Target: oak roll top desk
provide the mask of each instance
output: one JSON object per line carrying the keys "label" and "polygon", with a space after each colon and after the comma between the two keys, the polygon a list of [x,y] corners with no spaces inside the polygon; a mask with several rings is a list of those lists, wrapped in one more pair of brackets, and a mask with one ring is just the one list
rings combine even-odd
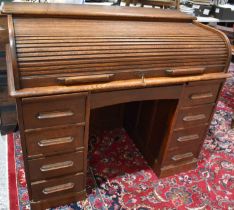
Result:
{"label": "oak roll top desk", "polygon": [[215,107],[222,84],[229,75],[227,72],[231,56],[230,44],[225,35],[214,29],[196,22],[195,18],[175,11],[163,11],[155,9],[88,6],[48,4],[7,3],[2,6],[2,14],[8,15],[9,44],[6,49],[7,55],[7,67],[9,94],[16,99],[19,126],[21,138],[28,190],[32,209],[43,209],[73,202],[84,198],[86,177],[88,141],[89,133],[102,124],[102,120],[110,118],[112,112],[104,112],[109,107],[121,111],[116,120],[122,123],[150,165],[159,177],[163,177],[194,168]]}

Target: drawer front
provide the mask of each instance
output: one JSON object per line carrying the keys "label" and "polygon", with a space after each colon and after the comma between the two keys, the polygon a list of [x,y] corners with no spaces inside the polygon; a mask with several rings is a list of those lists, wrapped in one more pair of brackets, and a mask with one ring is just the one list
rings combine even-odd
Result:
{"label": "drawer front", "polygon": [[46,181],[31,183],[32,194],[32,198],[35,202],[42,199],[46,199],[51,197],[55,197],[59,195],[74,192],[79,192],[84,190],[85,186],[84,181],[85,183],[84,174],[80,173],[73,176],[68,176]]}
{"label": "drawer front", "polygon": [[171,151],[167,153],[164,162],[163,160],[163,165],[171,165],[180,163],[188,161],[192,161],[193,159],[198,157],[199,153],[199,149],[198,145],[194,146],[190,146],[189,148],[185,147],[180,148],[177,150]]}
{"label": "drawer front", "polygon": [[50,178],[60,176],[66,175],[74,173],[81,172],[84,170],[84,165],[83,161],[84,159],[84,155],[83,151],[79,151],[81,152],[71,153],[72,154],[59,155],[50,157],[31,160],[28,160],[29,169],[30,177],[31,181],[41,180]]}
{"label": "drawer front", "polygon": [[189,128],[186,129],[175,131],[173,133],[169,147],[169,151],[177,150],[185,147],[189,149],[191,147],[199,147],[203,140],[204,135],[207,129],[207,126],[201,126],[197,127]]}
{"label": "drawer front", "polygon": [[85,121],[85,112],[86,96],[82,96],[79,94],[70,94],[66,95],[49,96],[30,98],[23,99],[22,102],[23,117],[25,129],[43,128],[52,126],[83,122]]}
{"label": "drawer front", "polygon": [[183,97],[182,106],[190,106],[204,104],[211,103],[215,102],[216,99],[220,88],[220,83],[216,84],[213,84],[201,86],[196,86],[186,87],[185,90]]}
{"label": "drawer front", "polygon": [[25,132],[28,157],[33,157],[45,155],[56,154],[67,151],[75,151],[75,150],[84,146],[84,127],[82,126],[71,125],[67,127],[65,127],[45,129],[39,131],[35,131]]}
{"label": "drawer front", "polygon": [[185,128],[192,127],[200,125],[204,125],[204,124],[208,123],[209,120],[214,107],[213,103],[208,105],[200,106],[184,108],[181,109],[178,114],[175,126],[175,129]]}

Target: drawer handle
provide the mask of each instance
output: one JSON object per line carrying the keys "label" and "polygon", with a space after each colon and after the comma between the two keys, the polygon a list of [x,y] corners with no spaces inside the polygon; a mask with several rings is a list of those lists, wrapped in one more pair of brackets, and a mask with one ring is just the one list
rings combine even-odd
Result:
{"label": "drawer handle", "polygon": [[43,189],[42,193],[46,195],[50,194],[63,191],[68,190],[74,188],[75,184],[70,182],[71,183],[68,183],[64,184],[51,187],[50,187]]}
{"label": "drawer handle", "polygon": [[64,85],[70,85],[83,83],[100,82],[105,82],[109,81],[113,78],[114,74],[102,74],[100,75],[90,75],[84,76],[68,77],[61,77],[57,78],[58,82]]}
{"label": "drawer handle", "polygon": [[213,96],[214,95],[210,92],[207,93],[197,94],[195,94],[191,95],[190,98],[192,100],[196,100],[203,99],[212,98]]}
{"label": "drawer handle", "polygon": [[4,31],[7,30],[5,27],[0,26],[0,31]]}
{"label": "drawer handle", "polygon": [[203,74],[205,70],[205,68],[191,68],[187,69],[187,68],[185,69],[169,69],[165,70],[166,74],[169,76],[179,76],[192,75],[196,75]]}
{"label": "drawer handle", "polygon": [[194,140],[199,139],[199,135],[195,134],[193,135],[184,136],[177,138],[178,143],[179,142],[184,142]]}
{"label": "drawer handle", "polygon": [[191,157],[193,157],[193,153],[191,152],[187,153],[178,155],[174,155],[171,159],[174,161],[176,161]]}
{"label": "drawer handle", "polygon": [[62,138],[57,138],[51,139],[41,140],[38,142],[38,146],[43,147],[51,146],[54,145],[58,145],[67,143],[71,143],[74,139],[73,137],[60,137]]}
{"label": "drawer handle", "polygon": [[43,165],[40,169],[41,172],[46,172],[55,170],[62,169],[70,167],[74,166],[73,165],[73,161],[64,161],[66,162],[62,162],[51,164]]}
{"label": "drawer handle", "polygon": [[49,112],[39,113],[37,117],[39,120],[46,119],[50,119],[64,117],[72,116],[75,114],[71,111],[55,111],[53,112]]}
{"label": "drawer handle", "polygon": [[183,121],[187,122],[201,120],[206,118],[207,117],[203,114],[198,114],[200,115],[186,116],[183,118]]}

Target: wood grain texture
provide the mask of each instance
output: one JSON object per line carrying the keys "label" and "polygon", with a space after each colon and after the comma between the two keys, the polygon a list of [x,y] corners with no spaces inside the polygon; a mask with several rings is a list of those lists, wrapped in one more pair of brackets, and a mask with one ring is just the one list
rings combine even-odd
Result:
{"label": "wood grain texture", "polygon": [[56,85],[58,76],[80,77],[95,74],[101,74],[116,73],[114,80],[131,79],[138,77],[134,72],[147,71],[149,75],[162,76],[166,76],[165,69],[186,68],[190,71],[194,68],[204,68],[204,72],[218,72],[224,69],[228,54],[223,39],[215,34],[191,23],[153,22],[114,20],[116,21],[98,20],[72,19],[60,18],[26,18],[21,17],[13,19],[16,33],[16,45],[21,84],[22,88],[41,86]]}
{"label": "wood grain texture", "polygon": [[[79,192],[83,191],[85,187],[84,182],[84,174],[82,173],[78,173],[74,175],[67,176],[60,178],[48,180],[43,180],[39,182],[32,182],[32,193],[33,201],[35,201],[52,198],[56,198],[56,196],[63,194],[63,197],[67,197],[65,196],[69,194],[67,193],[75,192]],[[54,187],[62,185],[68,183],[73,183],[74,185],[72,188],[66,189],[59,191],[54,191],[54,193],[47,194],[43,193],[43,190],[46,188]],[[56,202],[59,203],[59,201]]]}
{"label": "wood grain texture", "polygon": [[[85,111],[86,97],[78,94],[66,95],[55,95],[51,97],[41,97],[27,98],[22,100],[25,125],[25,129],[31,129],[56,126],[57,125],[80,123],[85,122]],[[45,116],[41,119],[40,116]]]}
{"label": "wood grain texture", "polygon": [[[225,73],[212,73],[196,76],[188,76],[172,78],[164,77],[153,78],[137,79],[114,81],[107,83],[93,84],[74,86],[58,86],[42,87],[30,88],[26,88],[19,90],[15,90],[13,84],[10,84],[9,89],[9,94],[13,97],[19,98],[23,97],[36,96],[46,95],[59,94],[67,93],[82,92],[90,91],[95,92],[106,91],[126,89],[131,89],[143,87],[147,87],[165,85],[180,84],[188,82],[201,81],[211,80],[224,79],[232,76],[231,74]],[[10,72],[8,77],[12,78]],[[11,72],[10,69],[7,70]]]}
{"label": "wood grain texture", "polygon": [[202,124],[206,126],[210,118],[214,105],[213,103],[206,105],[201,105],[197,106],[189,107],[182,108],[179,112],[179,116],[178,117],[175,125],[175,129],[177,129],[188,128],[193,127],[199,124]]}
{"label": "wood grain texture", "polygon": [[205,73],[211,73],[225,71],[230,57],[229,44],[223,34],[194,22],[192,17],[182,15],[178,12],[171,12],[159,11],[149,9],[77,6],[65,5],[44,5],[22,4],[23,5],[14,4],[4,4],[2,12],[8,14],[13,14],[13,18],[9,17],[9,24],[14,27],[14,38],[11,39],[14,46],[12,57],[13,67],[15,79],[16,89],[21,88],[56,86],[61,82],[58,78],[63,77],[65,81],[67,77],[82,78],[90,76],[106,74],[114,74],[113,80],[118,81],[132,79],[136,79],[140,77],[158,77],[167,76],[166,70],[179,71],[186,69],[187,75],[192,74],[193,70],[203,68]]}
{"label": "wood grain texture", "polygon": [[175,99],[179,98],[182,89],[181,85],[177,85],[179,86],[165,87],[160,87],[146,88],[148,89],[143,88],[135,90],[130,90],[114,91],[99,93],[94,93],[90,96],[90,100],[91,106],[90,104],[91,109],[108,106],[116,104],[138,101],[154,100],[159,99]]}
{"label": "wood grain texture", "polygon": [[[32,130],[25,133],[26,139],[26,144],[27,148],[28,158],[34,158],[38,157],[54,155],[55,154],[59,154],[67,152],[73,152],[84,148],[84,139],[83,141],[84,133],[84,126],[80,126],[76,124],[72,124],[74,125],[62,126],[57,126],[53,128],[48,128],[37,130]],[[39,143],[42,143],[44,142],[44,146],[43,146]],[[63,140],[65,138],[68,140]],[[45,143],[46,141],[47,143],[46,145]]]}
{"label": "wood grain texture", "polygon": [[36,5],[28,3],[4,3],[2,9],[2,13],[5,14],[30,15],[42,15],[46,14],[48,16],[72,16],[86,18],[93,18],[97,19],[101,18],[108,19],[124,19],[147,20],[169,20],[173,18],[175,22],[176,21],[181,21],[181,22],[185,21],[190,22],[196,18],[192,16],[189,16],[183,13],[173,12],[175,11],[170,11],[166,12],[161,10],[148,9],[142,8],[138,9],[127,7],[122,8],[122,7],[95,6],[85,5],[71,5],[65,4],[67,5],[55,4],[42,4]]}
{"label": "wood grain texture", "polygon": [[[208,27],[195,22],[194,18],[175,12],[134,8],[77,6],[72,5],[12,3],[3,5],[3,13],[9,15],[8,20],[10,39],[10,45],[7,49],[7,66],[9,89],[9,94],[16,98],[28,188],[32,209],[37,209],[53,207],[83,198],[86,179],[87,164],[88,139],[90,131],[107,127],[111,128],[123,124],[133,137],[148,162],[159,176],[163,176],[189,169],[194,167],[216,102],[221,83],[231,75],[226,72],[230,61],[230,44],[225,36],[221,33]],[[110,120],[113,113],[115,120]]]}
{"label": "wood grain texture", "polygon": [[114,74],[113,80],[118,81],[131,79],[168,76],[167,71],[179,72],[183,71],[185,76],[193,73],[195,69],[204,69],[199,73],[210,73],[226,71],[230,56],[230,47],[227,38],[221,33],[195,22],[193,17],[176,12],[139,8],[94,7],[75,5],[61,5],[53,4],[39,5],[10,3],[3,6],[2,13],[9,14],[8,23],[10,32],[12,66],[14,73],[16,89],[23,88],[57,86],[60,82],[59,78],[71,77],[80,79],[105,74]]}
{"label": "wood grain texture", "polygon": [[30,160],[28,161],[29,167],[29,172],[31,175],[30,177],[32,182],[35,181],[58,177],[65,175],[74,174],[78,172],[83,172],[84,168],[83,162],[84,156],[83,151],[79,151],[79,152],[67,154],[62,154],[57,156],[53,156],[49,157]]}

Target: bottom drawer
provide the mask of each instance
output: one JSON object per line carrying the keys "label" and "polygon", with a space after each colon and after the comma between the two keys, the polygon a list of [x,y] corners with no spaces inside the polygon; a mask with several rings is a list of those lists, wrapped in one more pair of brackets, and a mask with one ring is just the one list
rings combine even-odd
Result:
{"label": "bottom drawer", "polygon": [[85,188],[85,181],[83,172],[72,176],[68,176],[55,179],[52,179],[48,181],[44,181],[36,182],[31,183],[32,197],[32,201],[37,201],[41,199],[45,199],[63,194],[74,192],[79,192],[84,190]]}

